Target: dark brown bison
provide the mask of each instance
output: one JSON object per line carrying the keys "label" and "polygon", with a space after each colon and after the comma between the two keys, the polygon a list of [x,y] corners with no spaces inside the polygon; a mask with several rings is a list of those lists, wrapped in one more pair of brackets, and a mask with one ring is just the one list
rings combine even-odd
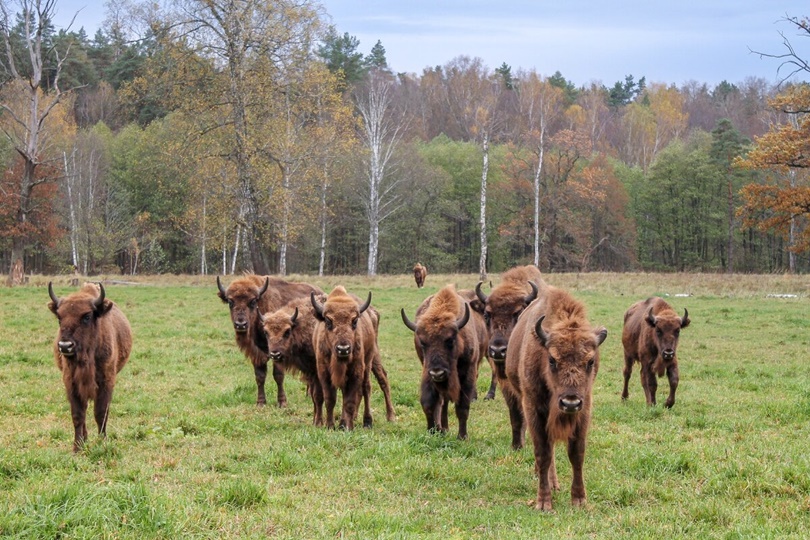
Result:
{"label": "dark brown bison", "polygon": [[[318,375],[315,349],[313,343],[313,336],[315,328],[318,323],[310,298],[300,298],[290,302],[275,312],[261,315],[263,327],[267,340],[269,359],[282,368],[285,373],[298,372],[307,386],[307,391],[313,400],[314,410],[314,425],[323,426],[323,411],[324,395]],[[394,413],[387,374],[379,358],[375,357],[371,368],[385,397],[387,419],[391,422],[394,418]],[[374,308],[370,307],[367,312],[373,319],[375,332],[379,323],[379,315]],[[320,304],[326,301],[326,295],[320,294],[315,298]]]}
{"label": "dark brown bison", "polygon": [[[294,299],[302,297],[307,298],[312,292],[319,294],[323,292],[317,287],[304,283],[289,282],[275,277],[249,274],[236,279],[225,289],[217,276],[218,295],[222,301],[228,303],[237,345],[252,363],[258,390],[257,405],[266,405],[265,384],[267,372],[268,354],[266,338],[258,314],[275,311]],[[273,363],[272,368],[273,377],[277,386],[277,402],[280,407],[286,406],[287,400],[283,385],[284,373],[280,366]]]}
{"label": "dark brown bison", "polygon": [[414,277],[416,284],[418,288],[423,288],[427,273],[427,268],[420,263],[418,261],[413,268]]}
{"label": "dark brown bison", "polygon": [[513,447],[518,448],[523,444],[524,426],[527,426],[534,446],[535,470],[539,479],[536,509],[552,510],[551,488],[559,488],[555,467],[553,448],[556,441],[566,441],[573,474],[571,497],[573,506],[581,506],[587,500],[583,477],[583,465],[592,406],[592,389],[599,365],[599,346],[607,338],[607,330],[603,327],[594,330],[587,319],[583,305],[563,290],[549,287],[545,295],[529,306],[519,319],[513,331],[506,359],[507,380],[501,387],[509,407],[513,438]]}
{"label": "dark brown bison", "polygon": [[487,356],[493,371],[493,377],[490,388],[484,399],[493,399],[495,395],[496,379],[503,381],[506,377],[504,366],[510,336],[519,316],[527,306],[539,296],[544,295],[548,287],[537,267],[532,264],[513,268],[504,273],[500,282],[488,296],[481,291],[482,282],[478,283],[475,290],[480,303],[472,306],[482,311],[487,327],[489,338]]}
{"label": "dark brown bison", "polygon": [[59,320],[59,329],[54,344],[55,361],[61,372],[70,406],[74,429],[73,451],[77,452],[87,438],[86,413],[89,399],[94,401],[94,414],[100,435],[106,435],[106,427],[117,374],[128,361],[132,347],[132,334],[130,324],[121,310],[110,300],[105,298],[105,290],[102,284],[85,283],[80,290],[60,299],[54,294],[52,283],[48,283],[48,290],[51,301],[47,305]]}
{"label": "dark brown bison", "polygon": [[[353,429],[361,396],[364,400],[363,427],[372,427],[373,422],[370,405],[370,375],[374,362],[380,363],[377,331],[379,322],[373,311],[369,310],[372,296],[370,292],[366,301],[362,304],[342,286],[337,286],[322,303],[316,299],[315,293],[311,294],[311,302],[318,320],[313,337],[319,379],[322,386],[326,408],[326,426],[331,429],[335,428],[334,413],[338,388],[342,392],[343,400],[340,427],[349,430]],[[393,414],[392,409],[388,417],[391,421]]]}
{"label": "dark brown bison", "polygon": [[686,308],[681,319],[666,301],[657,297],[653,297],[635,303],[625,313],[622,339],[625,361],[622,399],[625,400],[629,397],[628,384],[632,372],[633,362],[638,361],[641,365],[641,381],[648,405],[656,406],[657,377],[662,377],[665,372],[669,380],[670,392],[664,407],[671,408],[674,404],[676,391],[679,381],[679,373],[676,353],[680,330],[688,326],[690,321]]}
{"label": "dark brown bison", "polygon": [[478,364],[485,353],[486,341],[486,330],[482,318],[472,316],[469,304],[456,291],[452,285],[448,285],[435,294],[425,299],[417,310],[415,322],[410,321],[403,308],[400,313],[406,326],[414,332],[414,346],[422,366],[420,401],[426,417],[428,430],[445,433],[448,429],[448,407],[450,402],[455,403],[455,411],[459,422],[458,439],[466,439],[470,402],[474,398]]}

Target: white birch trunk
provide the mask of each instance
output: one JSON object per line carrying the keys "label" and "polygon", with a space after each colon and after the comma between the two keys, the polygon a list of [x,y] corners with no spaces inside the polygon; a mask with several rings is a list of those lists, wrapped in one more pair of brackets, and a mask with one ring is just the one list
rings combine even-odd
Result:
{"label": "white birch trunk", "polygon": [[234,244],[234,249],[231,266],[230,273],[235,275],[236,263],[237,261],[240,242],[241,224],[237,224],[235,241]]}
{"label": "white birch trunk", "polygon": [[64,170],[65,174],[69,208],[70,231],[70,235],[72,262],[75,269],[79,269],[77,232],[76,213],[74,206],[73,193],[73,174],[68,169],[68,162],[65,151],[63,152]]}
{"label": "white birch trunk", "polygon": [[481,251],[479,265],[479,276],[481,281],[485,281],[487,278],[486,264],[487,258],[487,242],[486,219],[487,193],[487,181],[489,161],[489,157],[488,153],[489,147],[488,133],[484,132],[482,145],[483,153],[483,158],[481,184],[480,199],[480,220],[479,218]]}
{"label": "white birch trunk", "polygon": [[287,252],[289,236],[289,220],[291,200],[290,185],[290,177],[288,168],[284,166],[282,174],[282,192],[284,197],[284,201],[281,231],[280,247],[279,254],[279,274],[286,277],[287,271]]}
{"label": "white birch trunk", "polygon": [[543,126],[540,131],[540,140],[538,148],[539,152],[538,164],[535,173],[533,186],[534,206],[534,265],[539,267],[540,263],[540,190],[542,168],[544,156],[544,139],[545,127]]}
{"label": "white birch trunk", "polygon": [[201,275],[207,275],[206,252],[206,226],[207,198],[205,194],[203,195],[202,218],[201,245],[201,265],[200,269]]}
{"label": "white birch trunk", "polygon": [[[790,222],[789,230],[788,247],[791,248],[795,245],[797,228],[796,217],[792,215]],[[796,253],[789,249],[788,253],[789,267],[789,273],[794,274],[796,273]],[[794,169],[790,169],[789,173],[790,179],[790,188],[796,188],[796,173]]]}
{"label": "white birch trunk", "polygon": [[326,238],[328,211],[327,205],[328,175],[328,167],[324,166],[324,177],[321,186],[321,228],[320,251],[320,258],[318,275],[323,277],[325,264]]}

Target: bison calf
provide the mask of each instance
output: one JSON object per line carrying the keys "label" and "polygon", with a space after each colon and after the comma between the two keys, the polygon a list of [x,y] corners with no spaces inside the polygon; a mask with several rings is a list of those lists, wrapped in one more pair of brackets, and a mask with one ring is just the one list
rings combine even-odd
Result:
{"label": "bison calf", "polygon": [[55,362],[60,370],[70,406],[74,429],[73,451],[77,452],[87,438],[86,413],[89,399],[94,401],[94,414],[100,435],[105,436],[110,405],[117,374],[128,361],[132,347],[132,335],[129,323],[122,311],[111,301],[105,298],[105,290],[102,284],[85,283],[80,290],[60,299],[54,294],[52,283],[48,283],[48,290],[51,301],[47,304],[60,323],[54,345]]}
{"label": "bison calf", "polygon": [[607,330],[603,327],[593,329],[587,319],[583,305],[563,290],[549,287],[547,294],[529,306],[518,320],[512,333],[506,359],[507,381],[501,386],[509,408],[513,434],[513,447],[521,446],[525,426],[527,426],[534,446],[535,470],[539,478],[536,508],[542,510],[552,510],[551,487],[558,487],[553,450],[556,441],[566,441],[573,474],[571,489],[572,506],[581,506],[586,500],[583,472],[583,465],[592,406],[592,389],[599,364],[599,347],[607,337]]}
{"label": "bison calf", "polygon": [[686,308],[681,319],[666,301],[657,297],[653,297],[635,303],[625,313],[622,339],[625,361],[622,400],[629,398],[628,383],[632,372],[633,362],[638,361],[641,365],[641,381],[648,405],[656,406],[657,377],[661,377],[666,373],[669,381],[670,391],[664,407],[671,408],[675,402],[675,394],[679,381],[679,373],[676,352],[681,328],[689,326],[690,320]]}
{"label": "bison calf", "polygon": [[414,344],[417,355],[422,365],[420,400],[426,417],[428,429],[445,433],[448,429],[448,406],[451,401],[455,404],[455,411],[459,422],[458,439],[466,439],[470,402],[474,398],[478,364],[483,356],[486,345],[486,330],[482,319],[477,316],[472,317],[469,305],[456,291],[451,284],[424,300],[417,311],[416,322],[411,322],[403,309],[400,314],[406,326],[414,332]]}

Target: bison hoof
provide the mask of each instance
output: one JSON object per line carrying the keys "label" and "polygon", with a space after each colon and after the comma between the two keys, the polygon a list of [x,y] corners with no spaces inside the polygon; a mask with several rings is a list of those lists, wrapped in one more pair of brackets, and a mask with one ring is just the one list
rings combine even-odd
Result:
{"label": "bison hoof", "polygon": [[279,408],[286,408],[287,406],[287,400],[285,399],[281,400],[278,400],[277,404]]}
{"label": "bison hoof", "polygon": [[673,407],[674,403],[674,401],[672,402],[667,401],[665,404],[665,408],[669,409]]}
{"label": "bison hoof", "polygon": [[537,510],[549,512],[553,511],[551,499],[550,501],[550,499],[548,500],[539,500],[535,506],[535,509]]}
{"label": "bison hoof", "polygon": [[571,501],[572,506],[575,507],[580,507],[584,506],[586,502],[586,498],[584,497],[573,497]]}
{"label": "bison hoof", "polygon": [[485,395],[484,399],[485,401],[489,400],[493,400],[495,397],[495,393],[493,392],[489,392]]}
{"label": "bison hoof", "polygon": [[372,428],[373,426],[373,422],[372,418],[364,418],[363,423],[363,427],[366,428]]}

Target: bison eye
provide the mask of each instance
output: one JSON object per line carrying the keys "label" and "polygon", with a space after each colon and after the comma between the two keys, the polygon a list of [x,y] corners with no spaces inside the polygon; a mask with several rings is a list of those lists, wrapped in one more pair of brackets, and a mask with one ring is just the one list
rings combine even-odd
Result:
{"label": "bison eye", "polygon": [[674,332],[674,334],[676,338],[679,337],[680,329],[676,329]]}
{"label": "bison eye", "polygon": [[284,339],[285,339],[289,338],[290,334],[290,329],[286,329],[283,335]]}
{"label": "bison eye", "polygon": [[354,318],[351,323],[352,329],[356,329],[357,328],[358,320],[360,318]]}
{"label": "bison eye", "polygon": [[557,361],[553,357],[549,356],[548,362],[549,360],[549,366],[552,371],[556,371],[557,367]]}
{"label": "bison eye", "polygon": [[232,299],[228,299],[227,301],[229,306],[229,308],[233,309],[234,305],[235,305],[233,300]]}
{"label": "bison eye", "polygon": [[662,338],[663,332],[659,329],[657,328],[656,331],[656,336],[660,338],[661,336]]}
{"label": "bison eye", "polygon": [[250,301],[248,305],[251,310],[255,309],[257,305],[257,301],[254,299]]}
{"label": "bison eye", "polygon": [[488,325],[490,324],[491,316],[490,312],[485,312],[484,315],[484,319],[486,324]]}
{"label": "bison eye", "polygon": [[87,313],[83,315],[81,321],[82,323],[87,324],[91,322],[92,317],[91,313]]}
{"label": "bison eye", "polygon": [[333,322],[330,318],[324,318],[324,320],[327,330],[330,330],[330,332],[333,328],[334,327]]}
{"label": "bison eye", "polygon": [[444,344],[445,348],[449,350],[452,350],[455,344],[455,342],[454,338],[446,338]]}
{"label": "bison eye", "polygon": [[596,360],[593,359],[589,360],[586,367],[587,371],[591,371],[593,368],[595,361]]}

